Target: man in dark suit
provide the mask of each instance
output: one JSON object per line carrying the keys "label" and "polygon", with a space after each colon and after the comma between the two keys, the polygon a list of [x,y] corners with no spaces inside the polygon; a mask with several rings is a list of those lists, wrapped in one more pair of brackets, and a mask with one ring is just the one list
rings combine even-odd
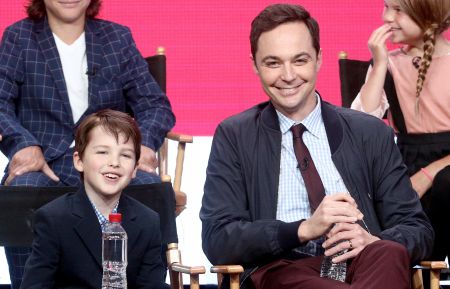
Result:
{"label": "man in dark suit", "polygon": [[105,228],[108,214],[117,212],[122,214],[122,224],[128,236],[128,265],[126,271],[128,288],[164,288],[165,271],[161,258],[161,240],[159,218],[155,212],[133,199],[120,193],[135,176],[140,152],[141,135],[135,121],[125,113],[109,110],[104,110],[85,118],[77,130],[75,152],[73,157],[75,168],[82,174],[83,186],[77,193],[69,193],[45,205],[36,212],[34,222],[34,235],[32,253],[26,264],[24,277],[21,288],[101,288],[102,280],[102,232]]}
{"label": "man in dark suit", "polygon": [[[138,123],[143,135],[142,150],[137,175],[132,184],[155,183],[160,179],[154,174],[157,163],[155,153],[162,143],[165,135],[173,126],[175,121],[169,101],[149,73],[147,64],[138,51],[128,28],[111,22],[95,19],[99,11],[101,0],[66,1],[48,0],[31,0],[26,8],[29,17],[14,24],[5,30],[0,48],[0,132],[3,136],[0,149],[10,161],[1,184],[37,186],[64,185],[78,186],[81,182],[72,162],[74,133],[76,127],[85,116],[105,108],[123,111],[130,109]],[[10,266],[15,260],[18,267],[9,266],[14,289],[21,278],[23,266],[28,255],[27,250],[6,249],[6,253]]]}
{"label": "man in dark suit", "polygon": [[370,116],[334,106],[324,101],[316,91],[316,80],[322,61],[318,24],[303,7],[289,4],[276,4],[267,7],[253,21],[250,35],[253,66],[270,101],[262,103],[222,122],[215,132],[208,167],[201,212],[203,249],[212,264],[241,264],[246,268],[241,284],[256,289],[286,288],[293,289],[357,289],[409,289],[410,277],[410,264],[426,257],[431,251],[434,233],[412,187],[400,154],[395,144],[392,130],[382,122]]}

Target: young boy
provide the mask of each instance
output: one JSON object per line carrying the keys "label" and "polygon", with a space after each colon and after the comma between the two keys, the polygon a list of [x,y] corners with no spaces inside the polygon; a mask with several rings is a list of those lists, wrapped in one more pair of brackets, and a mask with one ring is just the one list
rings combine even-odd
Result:
{"label": "young boy", "polygon": [[[3,137],[0,149],[9,161],[2,184],[14,186],[81,186],[79,175],[72,164],[74,128],[89,114],[108,108],[123,111],[130,108],[141,129],[142,143],[137,175],[132,184],[147,184],[161,181],[155,173],[157,163],[156,152],[164,141],[165,134],[173,127],[175,120],[169,101],[150,74],[148,65],[137,48],[129,28],[113,22],[97,18],[103,3],[112,1],[90,0],[65,1],[55,0],[28,0],[15,2],[26,6],[27,17],[13,24],[5,29],[0,45],[0,131]],[[5,253],[9,267],[12,289],[19,289],[24,266],[31,249],[22,247],[5,247]],[[124,12],[129,2],[124,1]]]}
{"label": "young boy", "polygon": [[75,139],[74,166],[80,172],[83,185],[77,193],[69,193],[49,203],[36,211],[34,223],[35,233],[31,255],[26,264],[23,282],[21,288],[101,288],[102,272],[102,249],[101,234],[107,222],[108,215],[112,212],[122,213],[122,225],[128,234],[128,257],[127,276],[128,288],[162,288],[164,284],[164,268],[161,259],[161,240],[158,214],[135,200],[121,193],[135,176],[140,155],[141,135],[135,121],[125,113],[106,109],[88,116],[78,127]]}

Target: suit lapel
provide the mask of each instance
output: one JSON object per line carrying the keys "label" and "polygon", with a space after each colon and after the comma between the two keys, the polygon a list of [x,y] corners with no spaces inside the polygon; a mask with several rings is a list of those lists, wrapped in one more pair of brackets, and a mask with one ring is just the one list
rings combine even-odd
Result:
{"label": "suit lapel", "polygon": [[82,242],[96,261],[99,266],[102,267],[102,252],[101,229],[99,222],[97,218],[90,202],[84,190],[80,190],[74,198],[74,201],[72,209],[72,214],[81,220],[74,226],[74,229],[79,236]]}
{"label": "suit lapel", "polygon": [[[260,198],[260,204],[258,204],[258,218],[263,219],[270,218],[268,219],[276,218],[276,214],[278,194],[281,152],[281,138],[282,138],[279,126],[278,117],[274,107],[270,101],[261,112],[261,124],[259,128],[261,131],[259,138],[257,159],[256,162],[261,162],[255,171],[259,175],[254,178],[258,180],[260,194],[265,196]],[[273,168],[273,170],[267,170],[266,167]]]}
{"label": "suit lapel", "polygon": [[53,78],[58,92],[61,98],[60,100],[63,102],[64,110],[71,120],[73,119],[72,113],[68,96],[67,87],[65,81],[60,58],[53,35],[48,22],[47,17],[42,21],[36,24],[36,29],[37,41],[44,57],[47,67],[48,67]]}
{"label": "suit lapel", "polygon": [[97,110],[96,107],[98,96],[98,87],[97,83],[99,78],[101,78],[101,69],[103,66],[104,60],[103,43],[101,35],[101,30],[98,23],[94,20],[88,19],[86,23],[85,35],[86,39],[86,49],[88,66],[89,88],[89,107],[87,113],[89,113]]}
{"label": "suit lapel", "polygon": [[130,248],[134,248],[134,243],[137,242],[140,233],[140,229],[138,225],[136,225],[137,221],[137,216],[133,209],[132,205],[129,198],[123,194],[120,199],[118,211],[122,214],[122,225],[126,232],[128,237],[128,252],[130,252]]}
{"label": "suit lapel", "polygon": [[[81,190],[75,195],[72,210],[73,215],[81,220],[74,226],[74,229],[80,238],[85,247],[86,247],[99,266],[102,267],[102,251],[101,228],[91,204],[84,190]],[[135,242],[137,242],[140,232],[140,228],[136,225],[137,217],[130,202],[128,197],[122,195],[120,199],[118,211],[122,214],[122,225],[127,233],[128,239],[128,253],[134,246]]]}

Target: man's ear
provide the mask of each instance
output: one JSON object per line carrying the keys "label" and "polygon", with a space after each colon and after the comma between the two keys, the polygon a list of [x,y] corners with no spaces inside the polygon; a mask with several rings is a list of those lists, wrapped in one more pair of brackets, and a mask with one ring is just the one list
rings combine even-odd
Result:
{"label": "man's ear", "polygon": [[320,69],[322,64],[322,50],[321,48],[317,54],[317,63],[316,70],[318,73]]}
{"label": "man's ear", "polygon": [[258,75],[259,73],[258,69],[256,65],[256,62],[252,54],[250,54],[249,57],[252,63],[252,65],[254,72]]}
{"label": "man's ear", "polygon": [[73,155],[73,161],[75,169],[79,172],[83,172],[84,170],[83,162],[78,152],[79,151],[75,151]]}

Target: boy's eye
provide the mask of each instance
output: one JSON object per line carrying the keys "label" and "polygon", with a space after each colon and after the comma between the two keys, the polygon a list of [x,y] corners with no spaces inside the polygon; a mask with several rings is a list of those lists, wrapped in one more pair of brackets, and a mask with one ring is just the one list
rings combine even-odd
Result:
{"label": "boy's eye", "polygon": [[128,158],[132,158],[132,155],[130,154],[122,154],[123,157]]}
{"label": "boy's eye", "polygon": [[96,154],[106,154],[107,152],[102,150],[100,151],[96,151]]}

